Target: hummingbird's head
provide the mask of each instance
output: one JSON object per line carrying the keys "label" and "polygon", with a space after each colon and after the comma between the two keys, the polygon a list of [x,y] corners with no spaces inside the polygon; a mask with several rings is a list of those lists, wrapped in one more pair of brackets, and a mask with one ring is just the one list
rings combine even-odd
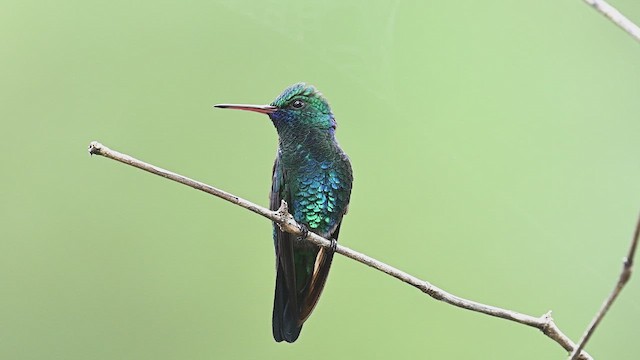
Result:
{"label": "hummingbird's head", "polygon": [[329,106],[323,95],[312,86],[304,83],[298,83],[286,88],[270,105],[243,105],[223,104],[215,105],[215,107],[245,110],[268,114],[278,131],[284,130],[307,129],[314,129],[332,131],[336,128],[336,122]]}
{"label": "hummingbird's head", "polygon": [[284,90],[270,105],[275,108],[275,112],[268,114],[276,126],[297,126],[310,127],[324,129],[335,129],[336,123],[328,103],[321,93],[313,86],[302,83],[297,83]]}

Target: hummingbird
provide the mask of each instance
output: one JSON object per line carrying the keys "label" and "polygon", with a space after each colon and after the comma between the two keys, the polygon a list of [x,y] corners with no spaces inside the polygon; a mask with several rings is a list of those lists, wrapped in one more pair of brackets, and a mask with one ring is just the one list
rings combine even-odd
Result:
{"label": "hummingbird", "polygon": [[270,210],[278,210],[282,200],[287,202],[291,214],[303,228],[303,235],[310,231],[332,241],[332,249],[323,248],[304,240],[306,236],[297,236],[282,231],[274,222],[273,230],[276,264],[276,279],[272,321],[273,336],[276,342],[296,342],[304,322],[308,319],[319,299],[328,276],[343,217],[347,211],[351,193],[353,177],[349,158],[336,141],[335,134],[337,123],[327,101],[315,87],[302,83],[297,83],[285,89],[270,105],[219,104],[214,107],[250,111],[267,114],[276,129],[279,139],[276,157],[273,167],[270,197]]}

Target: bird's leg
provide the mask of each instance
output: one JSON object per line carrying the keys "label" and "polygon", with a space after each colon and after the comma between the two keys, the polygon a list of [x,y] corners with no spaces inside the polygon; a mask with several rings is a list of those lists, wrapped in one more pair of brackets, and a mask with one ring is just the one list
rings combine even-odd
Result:
{"label": "bird's leg", "polygon": [[301,233],[298,237],[298,240],[306,240],[307,237],[309,233],[308,227],[307,226],[303,224],[299,224],[300,229]]}
{"label": "bird's leg", "polygon": [[[302,241],[306,240],[307,237],[309,233],[309,230],[307,226],[303,224],[299,224],[299,226],[301,233],[298,237],[297,235],[297,240]],[[337,248],[337,241],[335,238],[331,238],[329,239],[331,243],[329,247],[327,248],[330,253],[333,254],[336,252]]]}
{"label": "bird's leg", "polygon": [[329,248],[328,248],[331,254],[334,254],[336,252],[337,248],[337,240],[335,238],[331,238],[329,239],[331,243],[331,244]]}

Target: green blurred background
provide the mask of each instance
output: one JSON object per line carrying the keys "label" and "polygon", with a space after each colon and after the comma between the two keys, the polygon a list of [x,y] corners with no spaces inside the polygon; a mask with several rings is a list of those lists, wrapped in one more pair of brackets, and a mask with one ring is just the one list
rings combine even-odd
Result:
{"label": "green blurred background", "polygon": [[[211,109],[211,104],[223,102],[267,103],[295,81],[315,84],[329,100],[339,123],[338,138],[354,164],[355,180],[351,207],[342,229],[341,243],[412,273],[460,296],[538,316],[552,309],[558,325],[576,340],[616,280],[640,207],[640,45],[581,1],[245,1],[3,1],[0,5],[0,83],[2,138],[0,277],[0,359],[152,359],[293,358],[565,359],[565,351],[534,329],[452,307],[433,300],[394,279],[338,256],[322,299],[295,345],[275,344],[270,331],[274,267],[270,222],[221,200],[86,152],[92,140],[266,205],[277,134],[265,116]],[[587,348],[598,359],[638,359],[634,345],[640,331],[640,279],[634,277]],[[640,23],[640,2],[619,0],[613,4]]]}

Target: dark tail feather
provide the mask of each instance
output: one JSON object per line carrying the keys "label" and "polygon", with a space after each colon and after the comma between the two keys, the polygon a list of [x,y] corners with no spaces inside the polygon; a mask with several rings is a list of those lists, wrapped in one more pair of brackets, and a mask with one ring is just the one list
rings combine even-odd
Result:
{"label": "dark tail feather", "polygon": [[[303,303],[299,305],[301,309],[299,316],[302,322],[306,321],[317,304],[317,303],[325,285],[331,266],[334,253],[324,248],[320,248],[316,256],[314,267],[316,270],[313,274],[312,278],[306,290],[306,295]],[[341,224],[340,222],[335,230],[330,237],[337,241]]]}
{"label": "dark tail feather", "polygon": [[273,336],[276,342],[286,341],[291,343],[296,341],[302,329],[302,324],[298,325],[298,316],[296,308],[294,305],[289,303],[289,294],[284,274],[279,263],[278,263],[277,268],[276,284],[274,300],[273,315],[272,320]]}

